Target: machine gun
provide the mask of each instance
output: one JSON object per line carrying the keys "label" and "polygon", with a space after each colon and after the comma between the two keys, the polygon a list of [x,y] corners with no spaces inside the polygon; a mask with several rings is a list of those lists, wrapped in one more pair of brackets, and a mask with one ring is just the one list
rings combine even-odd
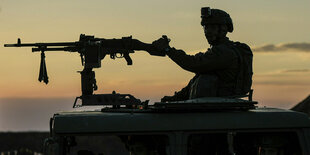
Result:
{"label": "machine gun", "polygon": [[[4,47],[33,47],[31,52],[41,52],[41,56],[40,71],[38,81],[43,81],[47,84],[49,82],[48,79],[46,66],[45,59],[45,51],[57,51],[78,52],[80,55],[82,64],[84,67],[83,71],[80,72],[81,76],[81,83],[82,95],[75,100],[74,107],[76,106],[77,99],[82,99],[82,105],[104,105],[105,103],[110,105],[111,102],[101,102],[107,100],[118,100],[118,98],[122,97],[122,102],[126,102],[126,106],[129,103],[133,103],[134,105],[141,104],[141,101],[137,99],[132,96],[128,97],[124,97],[124,95],[113,95],[105,94],[93,95],[93,91],[98,89],[96,84],[95,73],[92,69],[101,67],[101,60],[105,58],[106,55],[110,55],[111,59],[119,58],[123,58],[127,61],[127,65],[132,65],[132,60],[129,55],[130,53],[134,53],[134,50],[144,50],[148,51],[151,55],[164,56],[159,53],[154,53],[155,49],[151,44],[147,44],[135,39],[132,39],[132,37],[124,37],[121,39],[112,39],[96,38],[93,36],[81,34],[79,40],[75,42],[67,42],[45,43],[21,43],[21,41],[18,37],[17,44],[5,44]],[[119,105],[119,103],[115,103],[115,104]]]}

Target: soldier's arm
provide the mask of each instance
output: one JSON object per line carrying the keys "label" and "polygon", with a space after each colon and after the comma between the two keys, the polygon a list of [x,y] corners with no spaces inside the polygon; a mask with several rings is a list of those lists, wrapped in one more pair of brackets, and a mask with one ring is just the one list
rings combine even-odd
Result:
{"label": "soldier's arm", "polygon": [[218,46],[211,49],[214,50],[218,50],[216,51],[203,53],[199,53],[195,55],[188,55],[183,51],[181,50],[171,49],[167,54],[174,62],[184,69],[188,71],[201,74],[206,73],[210,71],[226,69],[230,67],[232,63],[237,57],[232,49],[225,47]]}

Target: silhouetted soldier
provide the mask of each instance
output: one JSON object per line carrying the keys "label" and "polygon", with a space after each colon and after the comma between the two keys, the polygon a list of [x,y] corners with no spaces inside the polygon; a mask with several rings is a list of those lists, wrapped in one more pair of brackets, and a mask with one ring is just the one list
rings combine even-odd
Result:
{"label": "silhouetted soldier", "polygon": [[245,95],[250,91],[252,82],[252,61],[253,55],[250,48],[246,44],[231,41],[226,36],[228,32],[233,32],[233,24],[230,15],[224,11],[217,9],[210,9],[209,7],[201,8],[201,24],[203,27],[206,38],[211,47],[204,53],[199,53],[195,55],[187,55],[184,51],[169,47],[169,40],[165,37],[158,39],[151,44],[157,48],[157,52],[166,54],[177,64],[184,69],[196,74],[190,81],[188,85],[180,91],[176,92],[174,96],[165,96],[161,101],[173,101],[184,100],[202,97],[215,97],[232,96]]}

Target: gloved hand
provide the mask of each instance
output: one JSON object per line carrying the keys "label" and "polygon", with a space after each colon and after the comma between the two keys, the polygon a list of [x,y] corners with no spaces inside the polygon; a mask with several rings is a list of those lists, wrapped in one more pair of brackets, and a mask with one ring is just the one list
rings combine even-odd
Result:
{"label": "gloved hand", "polygon": [[162,37],[157,40],[153,41],[152,44],[155,49],[155,51],[150,52],[152,53],[148,52],[152,55],[154,55],[165,56],[168,50],[172,49],[171,48],[169,45],[170,39],[165,35],[162,36]]}

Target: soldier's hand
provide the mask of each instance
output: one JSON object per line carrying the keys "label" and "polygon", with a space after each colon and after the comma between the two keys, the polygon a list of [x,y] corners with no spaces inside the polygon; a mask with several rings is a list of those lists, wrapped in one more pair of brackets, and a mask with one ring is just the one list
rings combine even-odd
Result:
{"label": "soldier's hand", "polygon": [[153,41],[152,44],[156,50],[157,53],[160,54],[166,55],[166,50],[172,48],[169,45],[170,40],[167,36],[163,35],[162,37],[157,40]]}
{"label": "soldier's hand", "polygon": [[164,52],[164,51],[166,48],[170,48],[169,44],[170,40],[166,35],[163,35],[162,37],[157,40],[153,41],[152,44],[152,45],[156,47],[159,51]]}

